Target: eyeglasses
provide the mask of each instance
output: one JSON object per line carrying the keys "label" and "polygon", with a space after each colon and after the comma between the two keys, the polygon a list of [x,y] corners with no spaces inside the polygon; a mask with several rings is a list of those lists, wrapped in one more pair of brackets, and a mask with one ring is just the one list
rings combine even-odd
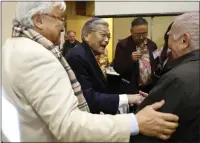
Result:
{"label": "eyeglasses", "polygon": [[91,30],[91,31],[96,33],[102,37],[103,39],[108,38],[108,40],[111,38],[109,33],[101,32],[102,31]]}
{"label": "eyeglasses", "polygon": [[136,38],[145,37],[147,37],[148,33],[133,33],[133,36],[134,34]]}
{"label": "eyeglasses", "polygon": [[57,16],[50,14],[42,14],[50,17],[51,17],[62,22],[65,22],[65,18],[58,16]]}

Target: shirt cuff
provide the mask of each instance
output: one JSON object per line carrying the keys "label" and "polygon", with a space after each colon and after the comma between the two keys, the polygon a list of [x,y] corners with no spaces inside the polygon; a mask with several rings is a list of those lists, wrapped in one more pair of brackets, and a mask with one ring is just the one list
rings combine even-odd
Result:
{"label": "shirt cuff", "polygon": [[128,99],[127,94],[120,94],[119,97],[119,107],[123,106],[124,105],[128,105]]}
{"label": "shirt cuff", "polygon": [[139,128],[137,120],[134,114],[130,114],[131,120],[131,135],[135,135],[139,134]]}
{"label": "shirt cuff", "polygon": [[119,112],[122,114],[130,112],[129,111],[128,98],[126,94],[123,94],[119,95],[119,107],[118,105]]}

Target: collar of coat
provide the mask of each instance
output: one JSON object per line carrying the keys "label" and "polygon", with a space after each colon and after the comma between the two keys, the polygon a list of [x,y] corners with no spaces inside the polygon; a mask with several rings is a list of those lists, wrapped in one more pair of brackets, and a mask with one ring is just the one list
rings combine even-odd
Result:
{"label": "collar of coat", "polygon": [[189,53],[177,58],[178,59],[175,59],[171,61],[167,64],[165,69],[164,72],[165,73],[173,68],[174,68],[182,64],[187,63],[193,61],[195,61],[200,60],[200,50],[198,49],[199,50],[195,50],[191,52],[189,52]]}

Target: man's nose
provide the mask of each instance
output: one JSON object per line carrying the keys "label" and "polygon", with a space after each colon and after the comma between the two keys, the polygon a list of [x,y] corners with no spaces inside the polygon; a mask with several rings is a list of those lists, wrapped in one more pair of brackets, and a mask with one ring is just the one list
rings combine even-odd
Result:
{"label": "man's nose", "polygon": [[106,36],[104,40],[104,41],[108,43],[109,42],[109,38]]}
{"label": "man's nose", "polygon": [[139,37],[140,40],[143,40],[144,38],[141,34]]}
{"label": "man's nose", "polygon": [[59,31],[64,32],[65,30],[64,25],[62,23],[61,26],[61,30]]}

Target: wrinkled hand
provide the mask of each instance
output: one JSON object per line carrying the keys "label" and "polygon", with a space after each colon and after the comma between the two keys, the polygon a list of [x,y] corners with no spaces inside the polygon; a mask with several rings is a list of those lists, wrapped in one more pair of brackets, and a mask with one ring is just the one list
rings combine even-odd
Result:
{"label": "wrinkled hand", "polygon": [[141,104],[141,102],[146,98],[139,94],[134,94],[132,95],[127,95],[128,99],[128,102],[130,106],[137,105],[137,106]]}
{"label": "wrinkled hand", "polygon": [[133,51],[131,56],[132,60],[136,62],[137,61],[141,58],[141,54],[137,51],[134,52]]}
{"label": "wrinkled hand", "polygon": [[137,105],[137,106],[141,104],[143,101],[148,95],[147,93],[140,91],[139,90],[139,94],[128,95],[128,101],[130,105],[130,106]]}
{"label": "wrinkled hand", "polygon": [[149,94],[144,92],[140,90],[139,93],[140,95],[146,98],[146,96],[147,98]]}
{"label": "wrinkled hand", "polygon": [[157,110],[163,106],[165,102],[163,99],[162,101],[154,103],[155,104],[149,105],[147,106],[140,111],[136,114],[136,118],[138,122],[140,133],[146,136],[156,137],[162,139],[162,140],[166,140],[169,139],[173,132],[175,132],[175,131],[178,126],[178,116],[168,113],[163,113],[155,111]]}

